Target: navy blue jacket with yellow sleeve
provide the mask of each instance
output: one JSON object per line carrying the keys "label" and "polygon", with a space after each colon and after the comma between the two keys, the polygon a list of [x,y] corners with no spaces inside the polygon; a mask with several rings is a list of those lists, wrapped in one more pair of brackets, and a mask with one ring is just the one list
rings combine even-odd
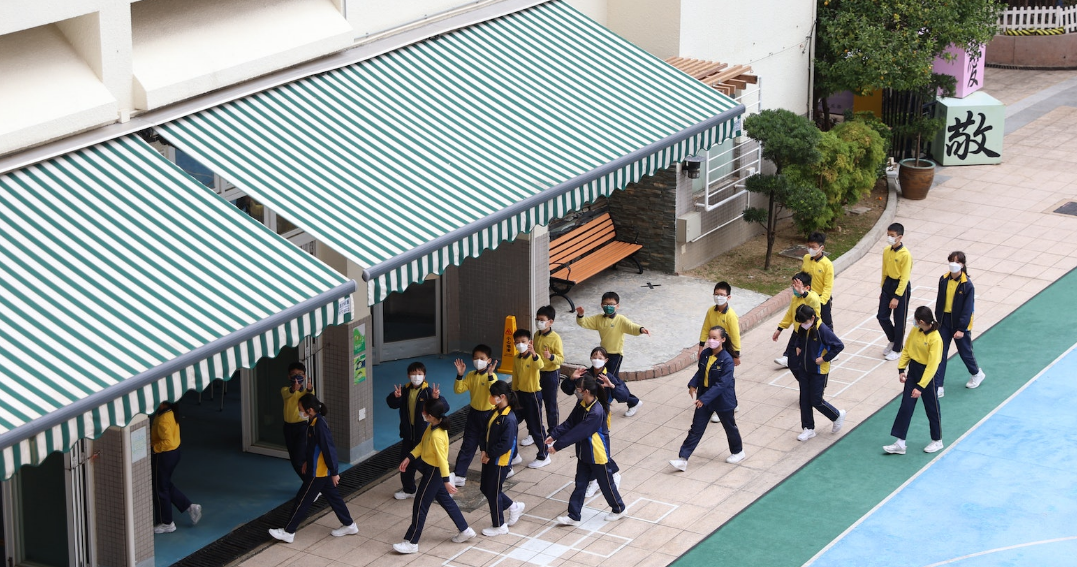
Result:
{"label": "navy blue jacket with yellow sleeve", "polygon": [[487,429],[486,435],[479,439],[479,448],[489,456],[492,465],[509,466],[518,435],[518,420],[512,408],[507,406],[504,410],[493,410]]}
{"label": "navy blue jacket with yellow sleeve", "polygon": [[971,330],[974,312],[974,287],[972,282],[965,273],[961,274],[955,291],[951,308],[951,316],[947,317],[944,312],[946,300],[948,280],[951,279],[948,273],[940,277],[937,300],[934,314],[937,321],[954,331],[967,332]]}
{"label": "navy blue jacket with yellow sleeve", "polygon": [[604,374],[614,386],[611,391],[608,387],[609,393],[608,399],[613,400],[616,398],[620,399],[624,399],[628,397],[630,393],[624,381],[620,379],[616,372],[613,372],[604,367],[596,371],[593,367],[586,370],[586,374],[592,376],[598,383],[598,378]]}
{"label": "navy blue jacket with yellow sleeve", "polygon": [[338,476],[338,459],[332,436],[324,416],[318,414],[308,421],[306,451],[307,474],[316,477]]}
{"label": "navy blue jacket with yellow sleeve", "polygon": [[570,445],[575,445],[577,458],[582,462],[602,465],[609,461],[609,456],[607,450],[609,446],[606,412],[599,401],[595,400],[588,406],[582,401],[576,405],[566,420],[548,433],[555,441],[553,446],[555,450],[559,451]]}
{"label": "navy blue jacket with yellow sleeve", "polygon": [[387,403],[390,408],[399,410],[400,423],[399,434],[401,438],[418,442],[422,437],[428,425],[426,421],[422,419],[422,411],[425,406],[425,402],[431,397],[431,389],[426,381],[419,388],[414,409],[414,423],[409,422],[409,411],[408,404],[409,394],[415,387],[409,384],[402,389],[402,395],[398,398],[391,392],[387,398]]}
{"label": "navy blue jacket with yellow sleeve", "polygon": [[[816,317],[815,322],[812,328],[805,330],[798,325],[793,336],[793,350],[790,354],[795,355],[795,360],[790,358],[790,367],[794,366],[812,374],[829,374],[830,363],[844,348],[844,344],[829,327],[822,323],[820,318]],[[815,362],[820,356],[825,361],[820,365]]]}
{"label": "navy blue jacket with yellow sleeve", "polygon": [[688,386],[696,389],[696,399],[715,412],[733,411],[737,406],[733,371],[734,365],[732,357],[728,351],[724,349],[719,351],[716,355],[716,362],[708,368],[709,360],[713,353],[712,349],[706,348],[700,354],[697,371],[690,380]]}

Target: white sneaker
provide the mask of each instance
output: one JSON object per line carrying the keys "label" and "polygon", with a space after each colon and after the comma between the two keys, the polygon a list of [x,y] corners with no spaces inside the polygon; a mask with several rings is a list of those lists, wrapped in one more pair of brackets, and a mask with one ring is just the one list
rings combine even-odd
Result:
{"label": "white sneaker", "polygon": [[352,524],[335,529],[331,531],[331,535],[335,537],[342,537],[348,535],[354,535],[359,533],[359,530],[356,524],[353,522]]}
{"label": "white sneaker", "polygon": [[495,537],[501,535],[505,535],[509,533],[509,528],[507,524],[503,524],[498,527],[490,527],[482,529],[482,535],[489,537]]}
{"label": "white sneaker", "polygon": [[888,355],[892,352],[893,352],[894,343],[893,342],[889,342],[882,352],[882,356],[886,357]]}
{"label": "white sneaker", "polygon": [[884,355],[884,359],[888,361],[892,361],[900,359],[901,353],[899,352],[892,351]]}
{"label": "white sneaker", "polygon": [[516,501],[511,505],[507,511],[506,525],[510,527],[515,525],[521,517],[526,506],[523,502]]}
{"label": "white sneaker", "polygon": [[720,418],[717,413],[718,412],[714,412],[710,418],[710,422],[713,423],[720,423]]}
{"label": "white sneaker", "polygon": [[969,380],[966,384],[966,388],[973,389],[977,388],[981,384],[985,377],[985,374],[981,368],[976,374],[971,376]]}
{"label": "white sneaker", "polygon": [[462,543],[468,540],[474,538],[477,534],[470,526],[450,539],[455,543]]}
{"label": "white sneaker", "polygon": [[171,533],[176,531],[176,527],[174,522],[167,524],[160,524],[154,527],[154,533],[157,534]]}
{"label": "white sneaker", "polygon": [[941,400],[944,396],[944,387],[941,386],[937,388],[937,398]]}
{"label": "white sneaker", "polygon": [[786,356],[780,356],[782,357],[775,358],[774,361],[778,366],[783,367],[788,367],[788,357]]}
{"label": "white sneaker", "polygon": [[515,473],[514,469],[510,468],[509,472],[506,475],[506,479],[513,477]]}
{"label": "white sneaker", "polygon": [[408,493],[402,490],[395,492],[393,497],[398,500],[403,500],[411,498],[415,498],[415,493]]}
{"label": "white sneaker", "polygon": [[624,414],[625,417],[630,417],[634,416],[637,412],[639,408],[643,403],[641,399],[636,405],[629,408],[627,410]]}
{"label": "white sneaker", "polygon": [[591,480],[588,484],[585,493],[585,497],[589,498],[593,496],[597,493],[599,489],[599,484],[598,486],[597,480]]}
{"label": "white sneaker", "polygon": [[552,458],[548,455],[545,459],[537,459],[526,466],[529,468],[535,469],[544,467],[548,465],[552,462]]}
{"label": "white sneaker", "polygon": [[273,538],[286,543],[292,543],[296,534],[287,532],[282,528],[276,528],[274,529],[269,529],[268,532]]}
{"label": "white sneaker", "polygon": [[559,525],[570,526],[577,526],[580,524],[580,520],[575,520],[566,515],[558,516],[555,520]]}
{"label": "white sneaker", "polygon": [[625,512],[617,513],[611,512],[605,516],[605,521],[609,522],[618,520],[622,518]]}
{"label": "white sneaker", "polygon": [[202,506],[199,504],[191,504],[188,510],[189,517],[193,525],[197,525],[200,520],[202,516]]}
{"label": "white sneaker", "polygon": [[805,428],[802,433],[797,436],[797,441],[806,441],[816,436],[816,432],[812,429],[807,429]]}
{"label": "white sneaker", "polygon": [[846,410],[839,410],[839,414],[837,419],[833,422],[832,429],[832,433],[834,434],[838,433],[842,429],[846,415]]}
{"label": "white sneaker", "polygon": [[530,435],[520,441],[519,444],[521,446],[530,446],[534,444],[534,440],[532,436]]}
{"label": "white sneaker", "polygon": [[734,464],[738,463],[744,460],[747,456],[743,450],[736,454],[729,456],[726,460],[727,463]]}
{"label": "white sneaker", "polygon": [[521,464],[523,461],[522,455],[518,453],[517,453],[515,457],[511,460],[510,465],[514,465]]}
{"label": "white sneaker", "polygon": [[399,543],[393,544],[393,548],[397,553],[404,554],[409,554],[418,553],[419,548],[418,544],[409,542],[408,541],[404,541]]}
{"label": "white sneaker", "polygon": [[670,460],[669,462],[671,466],[678,470],[682,472],[686,472],[688,462],[687,460],[678,458],[679,459]]}
{"label": "white sneaker", "polygon": [[896,443],[882,447],[884,451],[889,454],[894,454],[903,455],[907,452],[905,446]]}
{"label": "white sneaker", "polygon": [[466,484],[466,477],[461,477],[457,476],[453,473],[450,473],[450,482],[456,487],[464,487]]}
{"label": "white sneaker", "polygon": [[941,440],[934,440],[924,448],[924,453],[933,453],[937,452],[942,449],[943,449],[944,445]]}
{"label": "white sneaker", "polygon": [[619,491],[621,482],[621,477],[620,473],[614,473],[613,478],[614,485]]}

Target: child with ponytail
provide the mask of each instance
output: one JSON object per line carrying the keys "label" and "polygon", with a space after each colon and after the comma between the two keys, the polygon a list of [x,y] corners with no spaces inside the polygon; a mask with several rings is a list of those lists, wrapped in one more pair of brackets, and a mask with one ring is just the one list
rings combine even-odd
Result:
{"label": "child with ponytail", "polygon": [[921,306],[916,309],[914,316],[917,326],[908,336],[898,364],[899,381],[904,384],[904,388],[898,413],[893,424],[891,433],[896,439],[895,443],[882,447],[885,452],[891,454],[905,454],[906,449],[905,439],[918,398],[922,398],[929,423],[931,442],[924,448],[924,452],[933,453],[943,449],[941,437],[941,411],[934,378],[942,358],[943,342],[938,330],[939,325],[929,307]]}
{"label": "child with ponytail", "polygon": [[509,533],[509,527],[515,524],[522,514],[525,506],[522,502],[513,502],[503,491],[503,484],[511,469],[511,463],[518,434],[518,422],[514,410],[518,401],[516,394],[507,382],[497,381],[489,386],[489,402],[494,408],[488,421],[485,436],[479,439],[482,467],[480,485],[480,491],[486,498],[490,507],[492,526],[482,530],[483,535],[493,537]]}

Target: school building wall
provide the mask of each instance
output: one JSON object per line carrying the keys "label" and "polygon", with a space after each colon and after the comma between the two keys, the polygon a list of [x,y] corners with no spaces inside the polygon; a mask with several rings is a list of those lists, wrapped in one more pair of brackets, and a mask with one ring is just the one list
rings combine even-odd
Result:
{"label": "school building wall", "polygon": [[[152,567],[154,562],[150,432],[150,420],[144,416],[138,416],[126,427],[109,427],[92,445],[96,458],[91,461],[93,480],[93,518],[97,565],[101,567],[130,567],[132,556],[134,560],[133,567]],[[125,463],[131,460],[131,474],[129,479],[125,471]],[[139,437],[143,440],[141,448],[132,446]],[[135,455],[142,455],[137,461],[132,460]]]}
{"label": "school building wall", "polygon": [[[626,241],[635,240],[644,247],[635,256],[644,269],[667,273],[676,273],[676,231],[678,170],[677,166],[671,166],[628,186],[623,190],[613,192],[608,199],[609,210],[617,232],[618,239]],[[629,270],[631,263],[626,261],[620,269]]]}

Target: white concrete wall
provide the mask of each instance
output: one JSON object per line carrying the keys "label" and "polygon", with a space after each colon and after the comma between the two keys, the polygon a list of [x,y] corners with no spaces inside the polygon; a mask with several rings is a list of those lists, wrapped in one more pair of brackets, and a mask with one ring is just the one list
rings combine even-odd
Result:
{"label": "white concrete wall", "polygon": [[568,4],[593,20],[604,26],[608,26],[608,0],[566,0]]}
{"label": "white concrete wall", "polygon": [[765,11],[756,3],[727,0],[679,0],[681,7],[679,55],[752,66],[753,70],[762,80],[762,108],[784,108],[799,114],[807,114],[809,107],[809,65],[811,53],[811,41],[807,38],[811,32],[814,15],[815,2],[800,0],[774,0],[767,2]]}
{"label": "white concrete wall", "polygon": [[455,10],[472,6],[489,3],[488,0],[417,0],[411,1],[389,0],[347,0],[347,19],[354,29],[356,38],[360,39],[411,24]]}
{"label": "white concrete wall", "polygon": [[[683,0],[612,0],[607,3],[605,24],[610,30],[661,59],[682,55],[681,48]],[[730,0],[708,0],[717,3],[724,3]]]}

